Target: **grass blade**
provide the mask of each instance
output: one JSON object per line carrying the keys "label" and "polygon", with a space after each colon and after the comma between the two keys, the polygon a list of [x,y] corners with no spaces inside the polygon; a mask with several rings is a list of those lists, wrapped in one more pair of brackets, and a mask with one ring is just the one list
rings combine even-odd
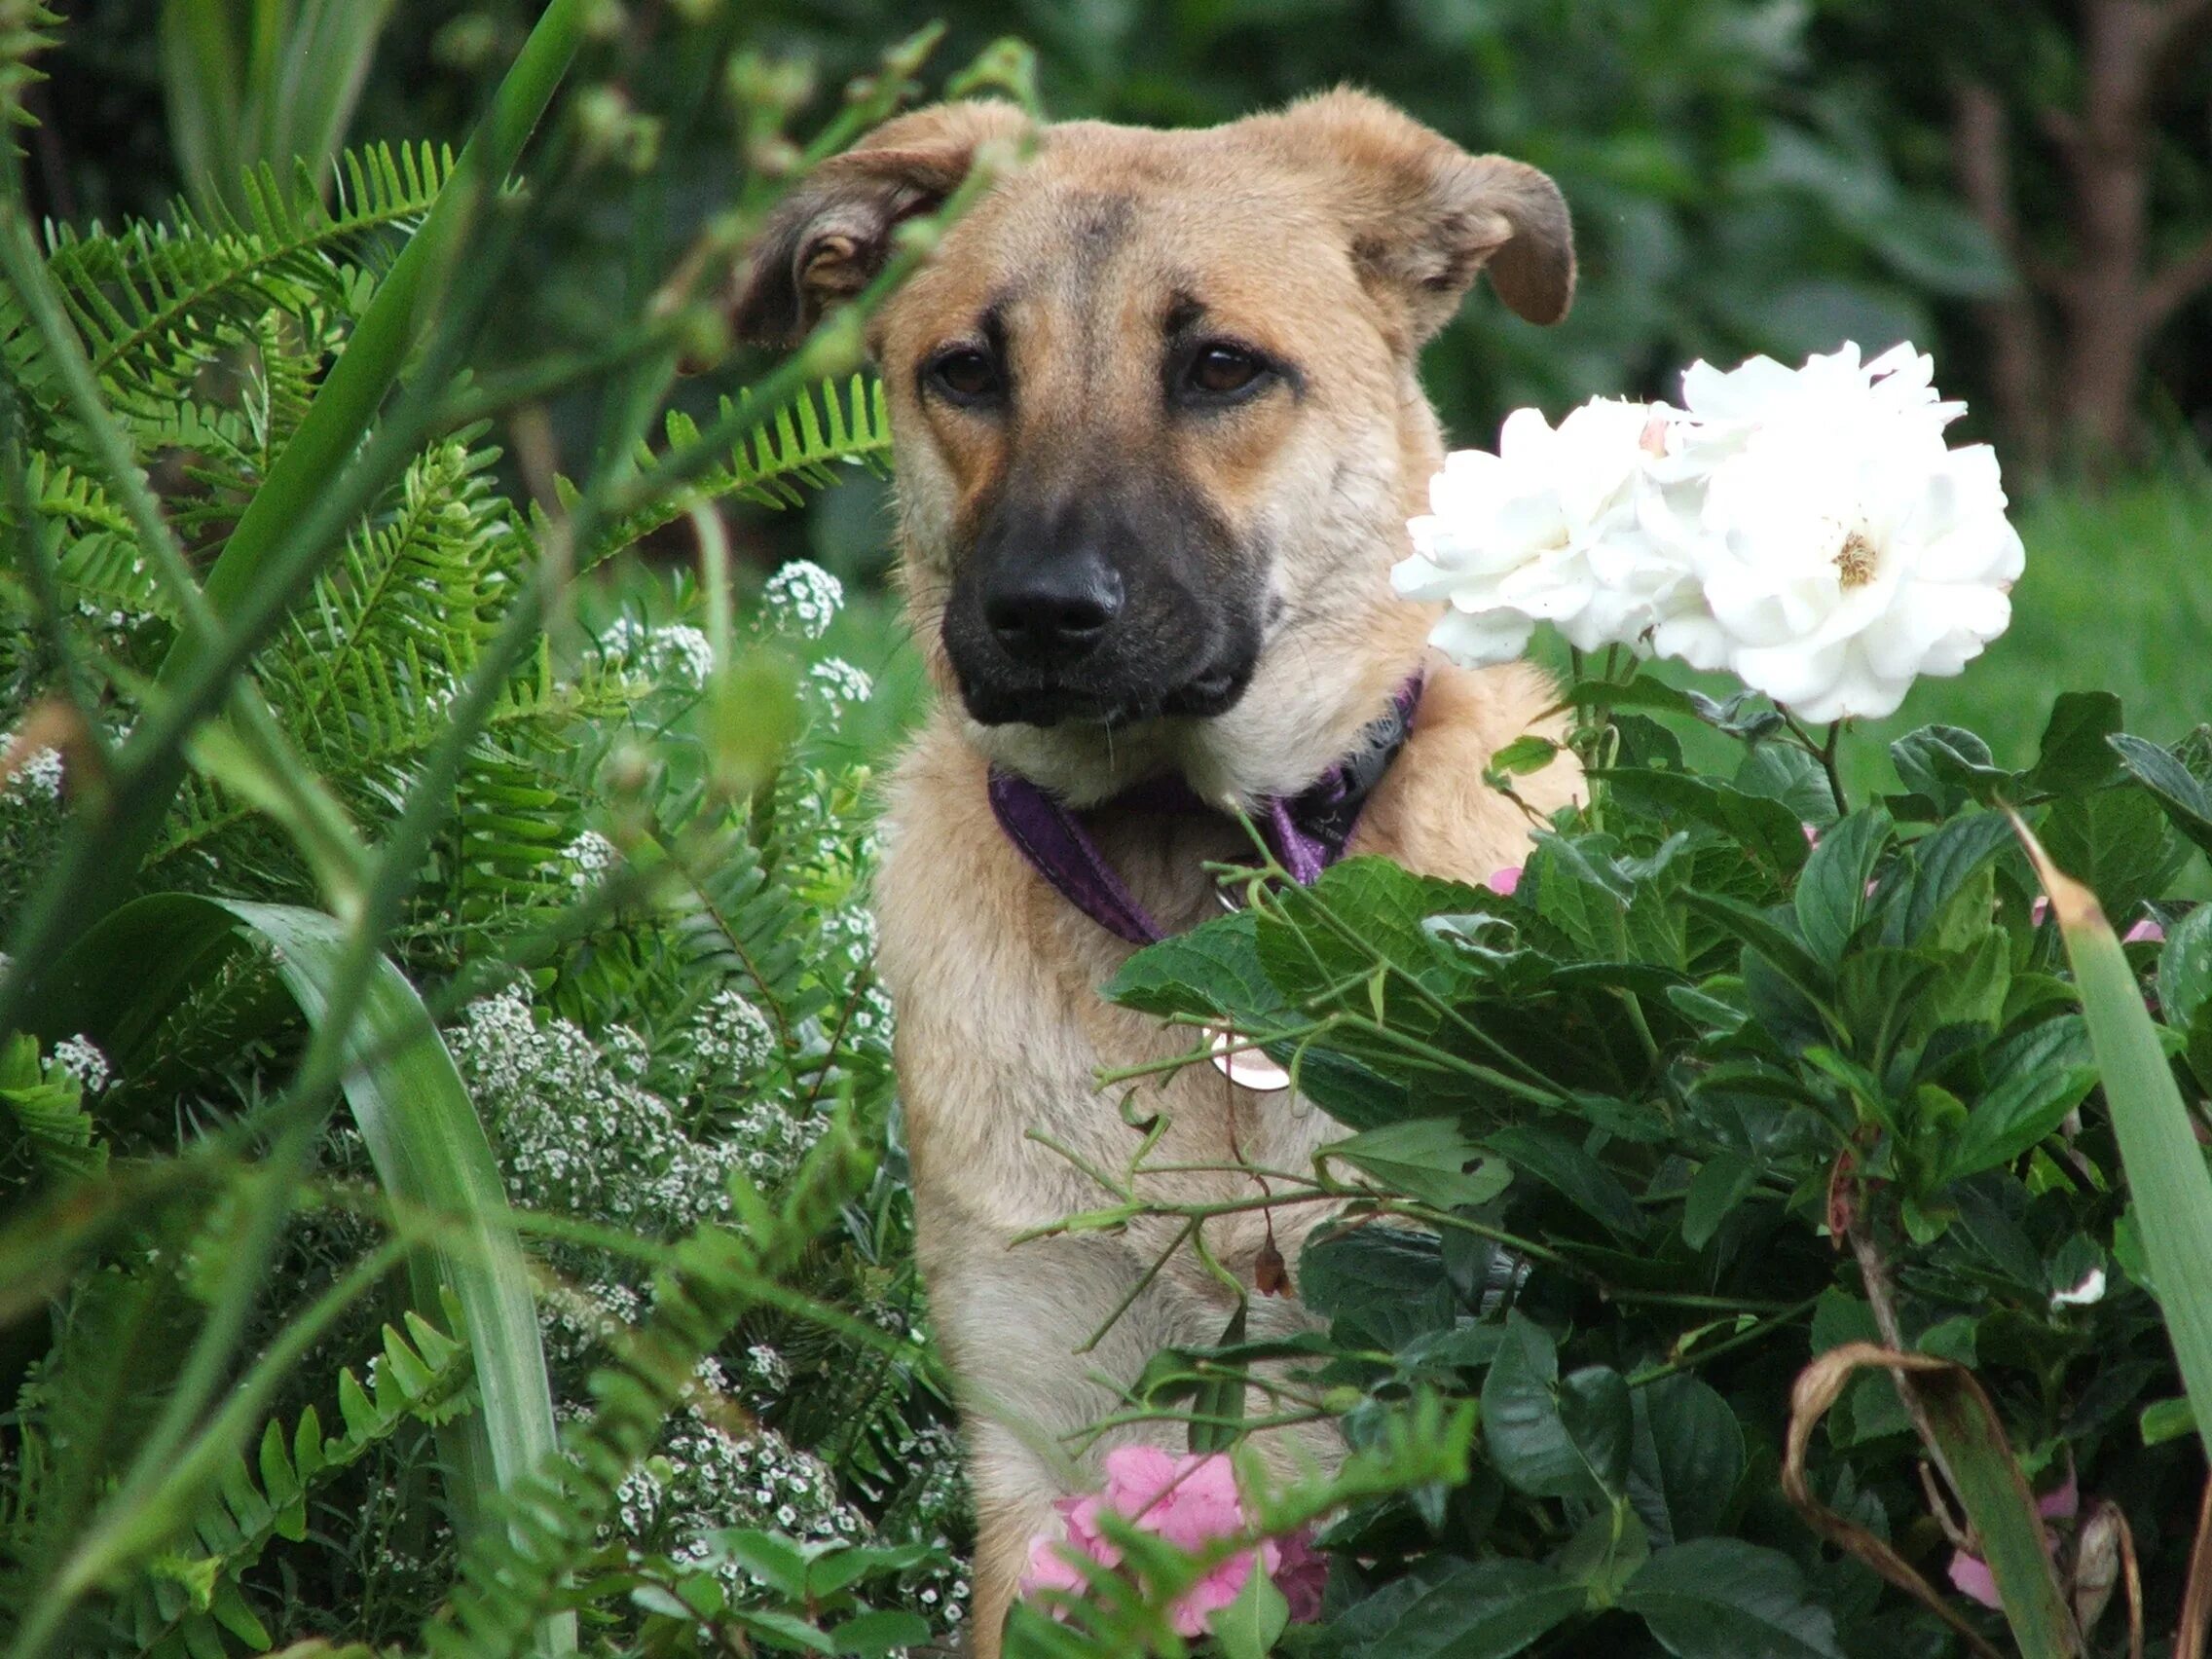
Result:
{"label": "grass blade", "polygon": [[2203,1269],[2212,1259],[2212,1175],[2121,944],[2090,890],[2057,869],[2024,824],[2017,829],[2049,897],[2074,971],[2149,1266],[2200,1437],[2212,1452],[2212,1277]]}

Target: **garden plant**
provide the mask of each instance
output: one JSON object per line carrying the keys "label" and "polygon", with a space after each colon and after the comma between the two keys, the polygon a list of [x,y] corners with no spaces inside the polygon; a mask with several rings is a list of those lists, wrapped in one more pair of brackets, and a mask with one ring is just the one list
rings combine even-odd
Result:
{"label": "garden plant", "polygon": [[[1032,58],[1011,42],[947,70],[925,30],[827,101],[800,65],[752,49],[738,7],[662,7],[681,73],[643,75],[607,5],[550,0],[461,150],[379,145],[260,167],[152,223],[34,223],[15,154],[0,164],[0,1650],[12,1655],[895,1653],[958,1648],[968,1530],[949,1392],[913,1270],[887,1004],[872,978],[869,676],[835,654],[844,589],[803,560],[756,576],[733,554],[723,506],[780,507],[891,465],[863,323],[1014,153],[988,156],[938,213],[907,222],[883,276],[776,362],[732,353],[726,281],[782,191],[922,88],[1035,102]],[[1539,617],[1566,633],[1558,730],[1500,750],[1485,782],[1500,792],[1571,746],[1590,781],[1511,878],[1466,888],[1353,858],[1302,888],[1269,861],[1223,870],[1236,909],[1135,954],[1103,994],[1190,1030],[1196,1064],[1228,1030],[1346,1129],[1309,1169],[1255,1169],[1249,1207],[1326,1205],[1333,1223],[1239,1299],[1298,1292],[1314,1331],[1159,1354],[1115,1419],[1173,1422],[1181,1453],[1122,1454],[1037,1553],[1009,1650],[1030,1655],[1999,1654],[2201,1653],[2212,1615],[2212,729],[2154,743],[2093,685],[2062,694],[2032,756],[1942,723],[1857,756],[1918,671],[1972,674],[2019,564],[1995,473],[1926,427],[1901,472],[1982,535],[1945,591],[1821,645],[1760,637],[1775,525],[1844,462],[1708,456],[1773,488],[1695,503],[1745,531],[1666,552],[1668,421],[1630,404],[1506,430],[1519,487],[1575,523],[1496,568],[1481,461],[1448,474],[1400,585],[1450,602],[1461,652],[1520,651]],[[592,340],[480,366],[476,348],[556,244],[548,219],[596,194],[648,228]],[[1156,1215],[1146,1075],[1099,1080],[1129,1145],[1068,1232]],[[0,94],[18,133],[55,17],[0,0]],[[1342,1464],[1270,1477],[1248,1439],[1313,1419],[1342,1428]],[[682,218],[655,166],[672,148],[709,144],[728,158],[715,210]],[[588,465],[563,476],[549,409],[594,392]],[[1722,437],[1711,376],[1686,389],[1683,440]],[[1850,358],[1851,385],[1910,387],[1919,360]],[[1723,680],[1654,671],[1653,645]]]}

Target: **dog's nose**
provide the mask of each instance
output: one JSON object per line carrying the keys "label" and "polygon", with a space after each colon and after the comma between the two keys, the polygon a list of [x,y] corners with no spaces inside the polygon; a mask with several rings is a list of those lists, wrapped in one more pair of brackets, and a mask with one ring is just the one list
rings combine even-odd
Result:
{"label": "dog's nose", "polygon": [[1121,575],[1106,560],[1092,553],[1029,562],[1008,572],[986,593],[983,609],[986,623],[1004,649],[1017,661],[1036,665],[1079,659],[1097,646],[1124,605]]}

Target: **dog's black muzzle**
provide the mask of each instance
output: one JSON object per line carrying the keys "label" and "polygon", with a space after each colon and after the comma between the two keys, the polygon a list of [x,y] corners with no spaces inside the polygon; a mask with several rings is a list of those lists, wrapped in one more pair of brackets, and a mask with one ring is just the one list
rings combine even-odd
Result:
{"label": "dog's black muzzle", "polygon": [[1047,507],[1009,501],[992,514],[959,568],[942,621],[945,645],[969,713],[983,724],[1053,724],[1072,719],[1124,726],[1167,715],[1208,717],[1233,708],[1250,682],[1258,654],[1259,562],[1210,514],[1162,491],[1084,495]]}

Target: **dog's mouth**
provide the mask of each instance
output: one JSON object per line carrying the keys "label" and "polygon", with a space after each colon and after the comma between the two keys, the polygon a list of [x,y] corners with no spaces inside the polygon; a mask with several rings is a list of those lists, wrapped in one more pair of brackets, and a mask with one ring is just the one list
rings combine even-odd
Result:
{"label": "dog's mouth", "polygon": [[1163,690],[1090,686],[1068,681],[1027,684],[987,684],[962,680],[961,696],[970,716],[982,725],[1021,724],[1049,727],[1070,722],[1123,729],[1161,718],[1212,719],[1234,708],[1249,686],[1255,667],[1254,657],[1243,656],[1211,665]]}

